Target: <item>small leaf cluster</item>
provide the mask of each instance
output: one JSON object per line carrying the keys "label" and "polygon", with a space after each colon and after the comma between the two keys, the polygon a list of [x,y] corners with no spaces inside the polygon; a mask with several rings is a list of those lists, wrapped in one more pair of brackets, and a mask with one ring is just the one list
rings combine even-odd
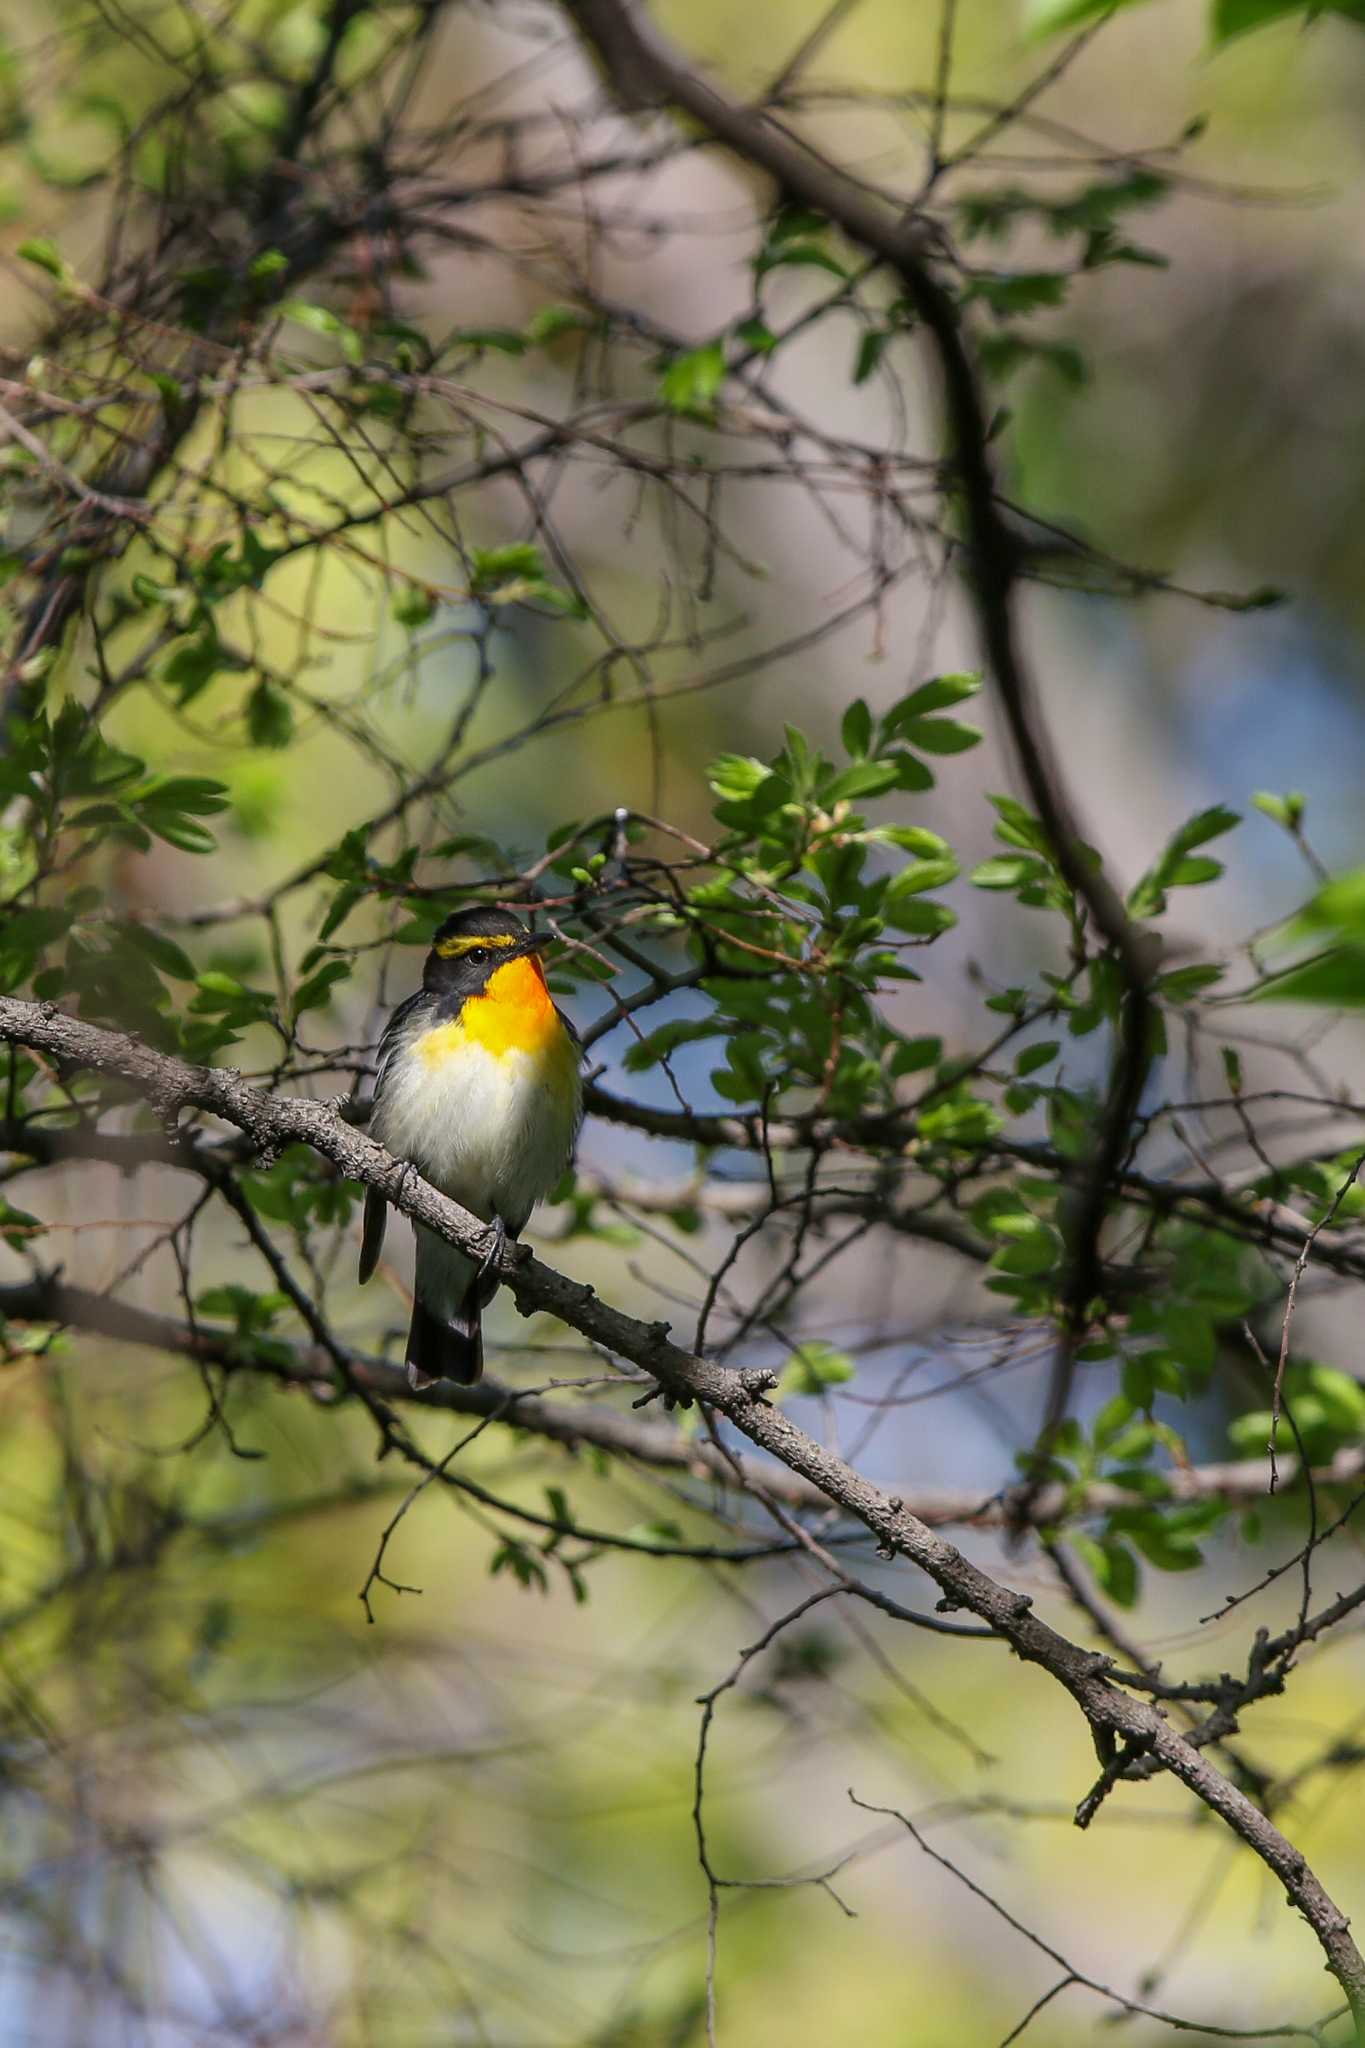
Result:
{"label": "small leaf cluster", "polygon": [[[1181,1461],[1186,1456],[1181,1438],[1167,1425],[1137,1414],[1125,1394],[1115,1395],[1096,1416],[1088,1436],[1077,1419],[1069,1417],[1057,1433],[1041,1475],[1062,1485],[1067,1506],[1082,1509],[1087,1487],[1099,1483],[1122,1489],[1133,1500],[1106,1513],[1095,1532],[1078,1531],[1069,1538],[1105,1593],[1120,1607],[1133,1608],[1141,1592],[1140,1559],[1166,1573],[1195,1570],[1205,1561],[1201,1541],[1229,1512],[1227,1503],[1219,1500],[1172,1502],[1168,1479],[1148,1461],[1160,1445]],[[1037,1459],[1027,1469],[1037,1470]]]}
{"label": "small leaf cluster", "polygon": [[212,832],[199,821],[226,809],[230,798],[223,784],[206,778],[151,775],[144,760],[110,743],[80,704],[71,698],[52,719],[45,710],[11,720],[7,752],[0,762],[0,799],[23,799],[29,807],[29,831],[34,842],[51,842],[58,833],[77,833],[147,852],[156,838],[189,853],[212,853],[217,845]]}
{"label": "small leaf cluster", "polygon": [[[788,726],[783,752],[768,762],[731,753],[713,762],[709,774],[721,836],[714,850],[715,872],[691,888],[681,910],[660,915],[660,924],[683,929],[709,971],[702,985],[714,1005],[706,1019],[670,1020],[633,1047],[626,1064],[637,1071],[658,1063],[692,1040],[719,1037],[726,1040],[725,1062],[710,1077],[719,1095],[732,1103],[761,1104],[813,1089],[832,1113],[847,1115],[888,1101],[908,1042],[882,1020],[872,998],[883,983],[918,979],[904,955],[951,929],[956,914],[933,893],[958,874],[958,860],[943,837],[923,827],[872,823],[858,805],[895,793],[917,794],[933,785],[932,759],[975,745],[976,730],[944,714],[976,692],[976,677],[948,675],[919,686],[878,717],[858,699],[841,722],[843,760],[828,759],[799,730]],[[887,854],[912,856],[900,866],[888,867]]]}
{"label": "small leaf cluster", "polygon": [[563,1571],[575,1604],[586,1605],[590,1595],[584,1569],[601,1554],[600,1546],[589,1546],[570,1558],[562,1546],[575,1535],[575,1519],[569,1499],[561,1487],[550,1485],[544,1488],[547,1515],[559,1526],[549,1529],[539,1543],[508,1535],[503,1536],[489,1558],[489,1575],[495,1577],[507,1573],[522,1589],[548,1594],[550,1588],[549,1564],[553,1562]]}
{"label": "small leaf cluster", "polygon": [[356,1184],[340,1179],[329,1163],[307,1146],[288,1146],[270,1168],[242,1174],[239,1185],[256,1211],[271,1220],[284,1223],[303,1236],[313,1227],[344,1226],[349,1220],[360,1191]]}
{"label": "small leaf cluster", "polygon": [[[1353,1011],[1365,1007],[1365,869],[1358,869],[1329,880],[1296,915],[1264,941],[1266,950],[1272,953],[1299,952],[1306,944],[1314,949],[1304,958],[1268,974],[1255,991],[1256,1000],[1300,1003]],[[1268,812],[1271,801],[1283,808],[1276,821],[1297,832],[1302,818],[1302,806],[1293,799],[1258,799],[1258,808]]]}
{"label": "small leaf cluster", "polygon": [[273,1291],[256,1291],[236,1283],[211,1288],[198,1296],[195,1305],[197,1315],[231,1325],[226,1347],[229,1357],[244,1364],[258,1363],[288,1365],[292,1355],[288,1344],[272,1334],[274,1325],[290,1305],[287,1296]]}
{"label": "small leaf cluster", "polygon": [[[957,223],[964,239],[1003,243],[1021,227],[1033,225],[1058,242],[1079,240],[1079,268],[1087,271],[1118,260],[1160,266],[1165,260],[1122,239],[1118,225],[1125,213],[1150,208],[1168,196],[1169,180],[1145,168],[1135,168],[1058,196],[1015,185],[982,188],[962,198],[957,205]],[[979,292],[996,311],[1030,311],[1028,277],[1040,278],[1042,295],[1033,299],[1034,304],[1053,305],[1061,303],[1065,290],[1054,290],[1059,273],[1025,273],[1002,282],[1026,286],[1020,302],[997,305],[987,290]],[[1059,281],[1064,287],[1068,274],[1062,273]]]}
{"label": "small leaf cluster", "polygon": [[1229,1424],[1228,1435],[1239,1457],[1265,1458],[1274,1435],[1275,1448],[1279,1454],[1295,1454],[1301,1444],[1310,1466],[1327,1466],[1337,1451],[1365,1443],[1365,1389],[1357,1379],[1335,1367],[1308,1359],[1291,1360],[1284,1375],[1280,1416],[1277,1426],[1270,1407],[1244,1412]]}
{"label": "small leaf cluster", "polygon": [[532,543],[514,543],[494,548],[472,550],[470,560],[470,596],[493,609],[515,604],[539,604],[560,615],[581,619],[589,615],[582,597],[553,583],[548,576],[541,548]]}

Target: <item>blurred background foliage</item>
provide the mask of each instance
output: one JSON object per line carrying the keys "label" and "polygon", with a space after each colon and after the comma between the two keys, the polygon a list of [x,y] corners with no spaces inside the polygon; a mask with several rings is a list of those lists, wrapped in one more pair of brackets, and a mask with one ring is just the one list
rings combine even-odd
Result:
{"label": "blurred background foliage", "polygon": [[[853,312],[798,325],[854,265],[818,224],[763,218],[749,180],[658,128],[631,142],[628,175],[581,184],[582,165],[629,134],[596,117],[593,72],[561,18],[535,7],[5,7],[5,409],[80,382],[104,410],[42,423],[48,453],[117,505],[141,495],[140,450],[174,444],[137,535],[101,577],[102,629],[38,630],[98,540],[57,519],[22,433],[5,442],[20,710],[107,698],[99,730],[161,780],[121,782],[133,811],[43,899],[123,938],[112,967],[62,961],[46,989],[291,1086],[358,1090],[382,1010],[411,987],[444,891],[539,862],[555,829],[626,806],[706,839],[749,828],[744,762],[777,760],[790,721],[840,766],[870,752],[850,702],[880,721],[922,681],[977,665],[935,474],[930,382],[880,285]],[[355,1406],[241,1374],[219,1401],[187,1360],[16,1318],[2,1382],[0,2042],[650,2048],[705,2040],[706,1901],[692,1831],[698,1700],[809,1583],[790,1562],[706,1563],[668,1551],[743,1544],[753,1527],[705,1490],[492,1426],[458,1460],[475,1492],[429,1487],[395,1528],[384,1569],[421,1596],[368,1580],[384,1528],[409,1491]],[[1111,872],[1136,882],[1187,818],[1223,803],[1246,815],[1218,888],[1179,893],[1169,929],[1186,963],[1287,918],[1330,870],[1361,865],[1362,133],[1365,42],[1354,20],[1289,15],[1244,38],[1190,0],[1096,12],[960,0],[943,137],[972,151],[944,201],[974,274],[1008,493],[1036,554],[1026,633],[1070,782]],[[1263,1872],[1166,1783],[1123,1789],[1084,1836],[1067,1825],[1089,1767],[1070,1704],[998,1648],[904,1633],[839,1608],[800,1621],[719,1705],[707,1762],[714,1867],[768,1885],[724,1894],[717,1986],[724,2041],[974,2043],[1004,2038],[1057,1970],[865,1801],[897,1808],[1076,1967],[1128,1997],[1229,2028],[1314,2021],[1332,2005],[1310,1943]],[[833,1267],[793,1357],[795,1410],[885,1481],[999,1490],[1037,1425],[1048,1347],[940,1250],[887,1234]],[[554,1260],[641,1315],[695,1310],[734,1227],[693,1207],[694,1146],[592,1121],[577,1193],[540,1219]],[[8,1280],[27,1254],[157,1314],[177,1309],[182,1177],[30,1161],[4,1217]],[[1286,1825],[1346,1907],[1364,1898],[1360,1636],[1336,1638],[1255,1712],[1253,1750]],[[855,170],[916,189],[940,62],[940,9],[867,0],[843,11],[803,78],[807,132]],[[1142,1643],[1157,1656],[1239,1662],[1248,1615],[1205,1616],[1303,1540],[1303,1500],[1289,1496],[1162,1556],[1105,1528],[1081,1556],[1122,1603],[1143,1571]],[[945,871],[932,890],[957,913],[915,984],[879,986],[898,1043],[979,1046],[983,994],[1067,969],[1066,930],[1017,909],[1018,873],[975,891]],[[255,1202],[348,1339],[380,1352],[405,1320],[401,1269],[379,1303],[356,1292],[346,1194],[286,1159]],[[986,796],[1011,775],[989,688],[969,705],[984,744],[868,801],[875,818],[953,844],[966,870],[1005,857]],[[1290,1397],[1315,1460],[1361,1439],[1353,1356],[1350,1291],[1306,1288]],[[196,1312],[252,1347],[308,1337],[230,1212],[193,1226]],[[696,59],[756,93],[824,12],[789,0],[657,8]],[[596,1047],[604,1085],[655,1105],[727,1106],[714,1046],[686,1041],[703,1002],[683,994],[650,1020],[675,1029],[667,1064],[618,1027]],[[1360,1087],[1358,1027],[1311,1015],[1290,1049],[1253,1017],[1240,1054],[1258,1086]],[[1181,1419],[1181,1458],[1260,1453],[1266,1389],[1221,1364]],[[502,1304],[492,1318],[494,1372],[519,1386],[607,1376],[602,1359]],[[385,500],[576,418],[577,455],[386,513]],[[732,368],[792,322],[771,393],[831,437],[811,480]],[[857,495],[879,449],[899,448],[926,521],[897,547]],[[701,475],[717,424],[758,473],[679,498],[645,488],[659,456]],[[1046,1558],[979,1530],[967,1546],[1042,1603],[1058,1599]],[[1038,2042],[1090,2041],[1110,2008],[1077,1986],[1033,2022]],[[580,1026],[609,1009],[602,958],[573,954],[558,986]],[[405,232],[382,213],[355,136],[418,138],[389,156]],[[41,977],[51,932],[10,927],[12,988]],[[470,1424],[420,1411],[407,1427],[440,1460]],[[170,1007],[128,965],[149,928],[185,955],[151,957]],[[33,847],[7,827],[0,879],[22,901]],[[1330,900],[1313,929],[1359,951],[1359,910]],[[1086,1038],[1066,1042],[1063,1075],[1080,1092],[1101,1070]],[[630,1201],[630,1175],[680,1184],[663,1216]],[[1109,1373],[1067,1450],[1084,1477]],[[134,339],[101,296],[140,277]],[[1260,789],[1304,792],[1304,816],[1248,809]],[[307,88],[325,53],[337,90],[320,125]],[[1274,1630],[1294,1611],[1293,1581],[1250,1612]],[[1350,1527],[1331,1556],[1341,1591],[1361,1568]],[[602,832],[560,858],[568,894]],[[1065,254],[1076,288],[1029,286]],[[1191,1040],[1188,1094],[1215,1084]],[[345,842],[392,805],[394,830]],[[1023,120],[993,121],[1039,78]],[[1298,1190],[1317,1219],[1332,1180]]]}

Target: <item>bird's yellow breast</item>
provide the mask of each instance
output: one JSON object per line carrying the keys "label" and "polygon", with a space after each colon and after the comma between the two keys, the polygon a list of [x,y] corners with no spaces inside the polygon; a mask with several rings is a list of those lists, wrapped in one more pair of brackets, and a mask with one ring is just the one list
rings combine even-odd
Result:
{"label": "bird's yellow breast", "polygon": [[430,1067],[439,1066],[473,1043],[500,1059],[519,1053],[542,1056],[569,1045],[568,1036],[552,1000],[537,961],[522,955],[495,971],[482,994],[466,998],[457,1017],[432,1029],[416,1040],[412,1050]]}

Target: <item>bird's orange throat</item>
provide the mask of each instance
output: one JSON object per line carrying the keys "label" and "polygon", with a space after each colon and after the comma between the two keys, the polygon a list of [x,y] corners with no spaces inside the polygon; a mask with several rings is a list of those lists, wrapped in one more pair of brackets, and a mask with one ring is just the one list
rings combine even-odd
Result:
{"label": "bird's orange throat", "polygon": [[541,1053],[550,1049],[563,1034],[563,1026],[550,995],[540,963],[534,956],[521,955],[494,971],[482,993],[465,1000],[457,1019],[422,1036],[415,1048],[430,1065],[439,1062],[465,1044],[476,1043],[500,1058],[514,1052]]}

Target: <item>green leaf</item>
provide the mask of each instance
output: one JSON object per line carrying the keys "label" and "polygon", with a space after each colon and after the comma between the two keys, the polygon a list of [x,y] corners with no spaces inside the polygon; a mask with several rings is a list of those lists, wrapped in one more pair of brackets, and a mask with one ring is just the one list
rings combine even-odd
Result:
{"label": "green leaf", "polygon": [[888,898],[884,904],[884,920],[894,929],[910,936],[934,938],[954,927],[957,922],[956,913],[949,906],[915,894]]}
{"label": "green leaf", "polygon": [[591,329],[596,323],[592,316],[577,308],[562,304],[553,304],[540,309],[532,316],[524,331],[527,343],[532,346],[546,346],[567,332]]}
{"label": "green leaf", "polygon": [[891,338],[891,330],[878,327],[866,329],[860,339],[853,372],[854,385],[862,385],[875,373],[887,345]]}
{"label": "green leaf", "polygon": [[1214,806],[1195,815],[1171,837],[1168,851],[1178,855],[1227,833],[1240,823],[1240,815],[1222,806]]}
{"label": "green leaf", "polygon": [[273,1001],[267,993],[248,987],[222,970],[211,969],[196,975],[196,994],[190,1005],[191,1012],[200,1016],[220,1016],[232,1024],[247,1024],[265,1020],[273,1014]]}
{"label": "green leaf", "polygon": [[1157,992],[1167,1001],[1177,1005],[1187,1003],[1222,979],[1226,969],[1213,963],[1195,963],[1186,968],[1178,969],[1160,977],[1156,984]]}
{"label": "green leaf", "polygon": [[181,947],[164,934],[147,926],[129,922],[121,925],[120,929],[127,942],[145,955],[159,970],[175,979],[193,981],[196,975],[196,969]]}
{"label": "green leaf", "polygon": [[926,791],[934,786],[934,775],[927,765],[910,752],[898,750],[889,757],[895,764],[897,772],[896,785],[901,790],[916,793]]}
{"label": "green leaf", "polygon": [[1176,1528],[1171,1528],[1166,1519],[1154,1510],[1133,1511],[1134,1519],[1128,1531],[1135,1545],[1145,1558],[1159,1569],[1170,1572],[1179,1572],[1197,1569],[1203,1562],[1203,1554],[1194,1538]]}
{"label": "green leaf", "polygon": [[269,548],[254,530],[248,528],[241,535],[241,554],[234,554],[230,543],[224,540],[214,546],[194,577],[204,604],[214,606],[243,589],[260,589],[272,564],[289,551],[287,547]]}
{"label": "green leaf", "polygon": [[1099,1103],[1093,1096],[1057,1087],[1050,1097],[1048,1108],[1049,1129],[1053,1145],[1070,1160],[1082,1160],[1089,1157],[1099,1119]]}
{"label": "green leaf", "polygon": [[714,409],[714,401],[723,381],[726,368],[723,341],[716,339],[672,358],[661,377],[660,390],[664,403],[674,412],[710,417]]}
{"label": "green leaf", "polygon": [[954,879],[960,870],[954,855],[948,854],[941,858],[920,860],[912,863],[891,878],[883,893],[883,907],[895,907],[903,904],[904,899],[926,890],[941,887]]}
{"label": "green leaf", "polygon": [[841,725],[841,738],[845,751],[852,756],[864,759],[870,750],[873,728],[872,714],[864,699],[858,698],[853,701],[844,714]]}
{"label": "green leaf", "polygon": [[985,889],[1013,890],[1024,883],[1040,879],[1046,872],[1037,860],[1022,856],[995,856],[980,863],[972,870],[969,879],[975,886]]}
{"label": "green leaf", "polygon": [[[1133,1463],[1148,1457],[1158,1441],[1158,1425],[1148,1420],[1130,1421],[1127,1427],[1111,1426],[1103,1446],[1107,1451],[1109,1458],[1117,1463]],[[1119,1403],[1126,1412],[1129,1405],[1125,1396],[1120,1393],[1109,1406],[1117,1415]],[[1101,1442],[1097,1434],[1097,1445]]]}
{"label": "green leaf", "polygon": [[898,737],[904,738],[910,745],[933,755],[950,755],[965,751],[979,744],[982,735],[978,730],[950,719],[937,718],[917,718],[904,722],[898,730]]}
{"label": "green leaf", "polygon": [[174,691],[177,704],[183,708],[200,694],[220,671],[238,666],[221,645],[216,630],[211,623],[206,623],[195,639],[182,642],[161,667],[160,676]]}
{"label": "green leaf", "polygon": [[511,356],[522,356],[530,345],[526,336],[516,330],[501,328],[470,328],[460,330],[451,338],[453,343],[480,351],[491,350]]}
{"label": "green leaf", "polygon": [[[391,601],[391,613],[396,622],[411,632],[429,622],[436,610],[436,594],[431,590],[412,585],[403,585],[396,591]],[[536,551],[537,563],[540,557]]]}
{"label": "green leaf", "polygon": [[1025,17],[1028,30],[1032,36],[1041,37],[1067,30],[1074,30],[1101,19],[1121,6],[1136,4],[1136,0],[1030,0]]}
{"label": "green leaf", "polygon": [[802,266],[819,268],[845,281],[849,274],[846,266],[836,259],[820,241],[808,239],[783,240],[779,245],[766,247],[756,259],[754,268],[756,280],[761,280],[768,272],[783,266]]}
{"label": "green leaf", "polygon": [[767,354],[777,346],[778,338],[761,318],[751,317],[738,322],[733,331],[735,339],[747,349]]}
{"label": "green leaf", "polygon": [[1221,806],[1216,806],[1195,815],[1171,837],[1158,860],[1131,892],[1127,906],[1135,919],[1158,916],[1166,907],[1166,893],[1171,887],[1199,885],[1216,879],[1223,873],[1222,863],[1207,857],[1191,857],[1192,849],[1226,833],[1240,822],[1239,815]]}
{"label": "green leaf", "polygon": [[45,271],[59,282],[67,282],[72,275],[70,267],[53,241],[44,237],[32,237],[20,243],[16,252],[19,258]]}
{"label": "green leaf", "polygon": [[1021,1192],[1016,1187],[996,1187],[988,1190],[973,1202],[969,1213],[972,1226],[984,1235],[1012,1241],[1016,1241],[1032,1234],[1039,1228],[1040,1220],[1027,1205]]}
{"label": "green leaf", "polygon": [[1307,1384],[1321,1406],[1325,1422],[1334,1433],[1346,1439],[1365,1436],[1365,1389],[1356,1379],[1336,1368],[1315,1362],[1308,1365],[1306,1372]]}
{"label": "green leaf", "polygon": [[1102,1591],[1118,1606],[1129,1610],[1136,1604],[1140,1585],[1139,1566],[1129,1547],[1115,1536],[1106,1535],[1101,1541],[1083,1533],[1071,1536],[1073,1547],[1089,1568]]}
{"label": "green leaf", "polygon": [[682,1046],[722,1035],[732,1027],[724,1017],[714,1015],[706,1018],[690,1019],[672,1019],[659,1027],[642,1040],[633,1042],[626,1050],[623,1063],[626,1070],[633,1073],[646,1071],[668,1058]]}
{"label": "green leaf", "polygon": [[[1211,38],[1215,49],[1236,38],[1290,15],[1299,15],[1310,21],[1315,11],[1309,0],[1212,0],[1210,11]],[[1330,10],[1346,13],[1352,11],[1343,7]]]}
{"label": "green leaf", "polygon": [[1107,1538],[1101,1544],[1101,1564],[1096,1576],[1101,1588],[1116,1605],[1124,1609],[1131,1609],[1137,1605],[1140,1589],[1140,1573],[1136,1558],[1126,1545],[1114,1538]]}
{"label": "green leaf", "polygon": [[293,734],[295,718],[287,696],[263,678],[251,692],[247,700],[247,730],[252,744],[259,747],[277,749],[287,746]]}
{"label": "green leaf", "polygon": [[734,754],[722,754],[712,761],[706,772],[707,783],[716,795],[726,801],[740,801],[752,796],[773,772],[767,765],[753,757]]}
{"label": "green leaf", "polygon": [[1365,953],[1341,947],[1331,949],[1298,966],[1271,977],[1259,984],[1251,999],[1255,1001],[1301,1002],[1345,1009],[1365,1008]]}
{"label": "green leaf", "polygon": [[919,1114],[916,1124],[920,1135],[928,1141],[949,1144],[977,1145],[987,1142],[1001,1131],[1003,1120],[993,1105],[973,1096],[963,1087]]}
{"label": "green leaf", "polygon": [[935,1036],[926,1036],[903,1042],[896,1047],[889,1060],[889,1072],[894,1079],[909,1073],[918,1072],[936,1066],[943,1054],[942,1038]]}
{"label": "green leaf", "polygon": [[678,1546],[686,1541],[684,1531],[678,1523],[663,1518],[633,1525],[627,1533],[632,1542],[650,1547]]}
{"label": "green leaf", "polygon": [[1223,864],[1217,860],[1206,856],[1185,857],[1175,865],[1168,877],[1168,886],[1196,886],[1218,879],[1224,872]]}
{"label": "green leaf", "polygon": [[1302,792],[1294,791],[1281,795],[1262,791],[1254,794],[1252,800],[1253,806],[1287,830],[1292,832],[1298,829],[1302,822],[1306,808],[1306,800]]}
{"label": "green leaf", "polygon": [[147,819],[150,829],[159,838],[180,850],[197,855],[211,854],[217,847],[217,839],[207,828],[184,816],[164,813],[159,813]]}
{"label": "green leaf", "polygon": [[818,1395],[833,1386],[853,1379],[855,1370],[852,1360],[844,1353],[821,1340],[812,1340],[798,1346],[793,1350],[774,1391],[774,1399],[779,1400],[792,1395]]}
{"label": "green leaf", "polygon": [[981,675],[976,673],[955,673],[936,678],[918,687],[893,706],[883,722],[883,728],[888,737],[903,736],[907,723],[962,702],[977,694],[981,688]]}
{"label": "green leaf", "polygon": [[1051,854],[1042,824],[1014,798],[999,794],[991,794],[987,799],[997,812],[999,821],[995,829],[996,837],[1007,844],[1036,852],[1047,858]]}
{"label": "green leaf", "polygon": [[869,840],[890,845],[926,858],[947,858],[953,850],[942,836],[923,827],[877,826],[865,835]]}
{"label": "green leaf", "polygon": [[0,1194],[0,1237],[12,1250],[21,1250],[37,1236],[43,1234],[47,1227],[37,1217],[12,1205],[7,1198]]}
{"label": "green leaf", "polygon": [[822,792],[825,802],[831,804],[839,801],[884,794],[899,785],[899,767],[895,760],[864,760],[855,762],[832,780]]}
{"label": "green leaf", "polygon": [[979,274],[971,278],[963,295],[964,300],[980,300],[997,316],[1020,315],[1045,307],[1054,307],[1063,303],[1071,280],[1069,273],[1052,271],[1008,274]]}
{"label": "green leaf", "polygon": [[1329,881],[1305,907],[1296,923],[1306,930],[1335,929],[1348,939],[1365,944],[1365,870],[1353,870]]}
{"label": "green leaf", "polygon": [[[1039,1219],[1030,1216],[1025,1227],[1021,1227],[993,1257],[990,1263],[992,1272],[1009,1276],[1035,1277],[1051,1272],[1058,1263],[1062,1253],[1062,1242],[1057,1233]],[[1002,1221],[997,1221],[997,1235],[1002,1232]]]}
{"label": "green leaf", "polygon": [[512,1538],[505,1538],[491,1557],[488,1568],[490,1576],[497,1576],[507,1569],[524,1589],[534,1589],[544,1593],[549,1590],[549,1579],[544,1565],[528,1546]]}
{"label": "green leaf", "polygon": [[567,616],[587,617],[587,606],[578,596],[547,581],[540,549],[531,543],[515,543],[493,549],[475,549],[471,551],[470,594],[493,606],[532,602],[545,604]]}
{"label": "green leaf", "polygon": [[283,302],[277,309],[279,316],[318,334],[335,340],[348,361],[358,364],[363,358],[364,351],[361,336],[328,307],[294,299]]}
{"label": "green leaf", "polygon": [[232,1320],[242,1329],[266,1328],[281,1311],[289,1305],[286,1296],[275,1292],[258,1294],[247,1288],[236,1284],[228,1284],[208,1289],[198,1296],[195,1303],[196,1309],[204,1314]]}
{"label": "green leaf", "polygon": [[1191,1303],[1173,1300],[1164,1305],[1160,1314],[1160,1326],[1174,1358],[1190,1373],[1198,1377],[1208,1373],[1215,1363],[1217,1351],[1216,1331],[1209,1315]]}
{"label": "green leaf", "polygon": [[170,777],[157,782],[135,799],[140,810],[185,812],[194,815],[213,815],[226,809],[231,801],[230,793],[225,784],[211,778],[193,777]]}
{"label": "green leaf", "polygon": [[1015,330],[1002,330],[982,336],[978,344],[977,353],[982,369],[988,378],[1001,382],[1022,366],[1033,364],[1049,369],[1064,382],[1075,388],[1085,383],[1087,374],[1085,360],[1077,348],[1069,343],[1040,340]]}
{"label": "green leaf", "polygon": [[1015,1073],[1022,1078],[1042,1068],[1055,1059],[1060,1049],[1060,1042],[1055,1039],[1037,1043],[1027,1048],[1018,1055],[1015,1062]]}
{"label": "green leaf", "polygon": [[544,563],[540,548],[533,543],[513,543],[494,548],[471,550],[471,588],[480,595],[507,580],[541,579],[544,573]]}
{"label": "green leaf", "polygon": [[351,972],[350,961],[332,958],[328,960],[300,984],[294,996],[294,1014],[298,1016],[310,1010],[326,1007],[329,1002],[332,990],[339,984],[349,979]]}

